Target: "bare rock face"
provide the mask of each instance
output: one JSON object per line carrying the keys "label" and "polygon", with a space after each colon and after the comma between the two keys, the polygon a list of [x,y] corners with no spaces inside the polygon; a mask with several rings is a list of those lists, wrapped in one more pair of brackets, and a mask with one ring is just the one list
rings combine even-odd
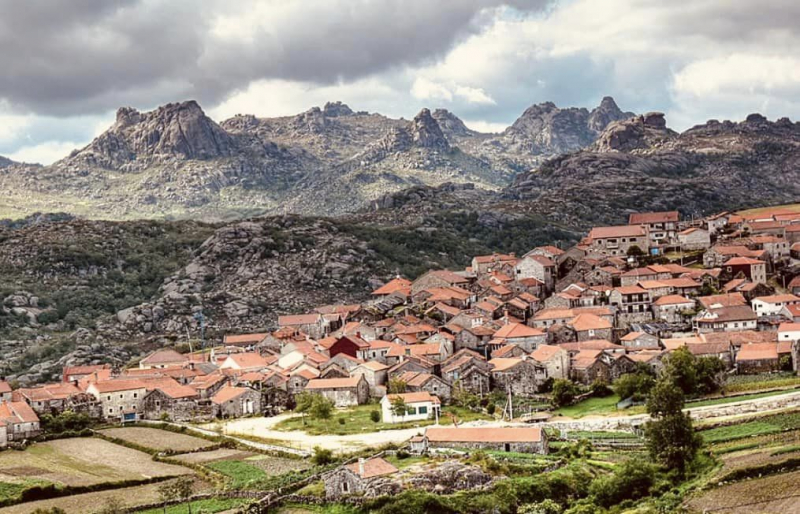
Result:
{"label": "bare rock face", "polygon": [[433,149],[448,150],[449,144],[436,120],[433,117],[429,109],[423,108],[415,117],[412,122],[411,131],[412,139],[415,145],[420,147]]}
{"label": "bare rock face", "polygon": [[599,134],[609,123],[634,115],[622,112],[611,97],[605,97],[599,106],[591,112],[584,108],[574,108],[560,109],[552,101],[531,106],[505,131],[504,138],[508,144],[520,151],[536,154],[550,155],[573,152],[586,147],[593,143]]}
{"label": "bare rock face", "polygon": [[0,156],[0,168],[8,167],[15,163],[14,162],[14,161],[2,156]]}
{"label": "bare rock face", "polygon": [[634,117],[621,121],[617,121],[610,124],[593,145],[592,149],[603,152],[610,151],[630,151],[650,148],[656,144],[677,136],[677,134],[666,127],[666,121],[662,112],[651,112],[644,115]]}
{"label": "bare rock face", "polygon": [[468,128],[461,119],[451,112],[445,109],[435,109],[432,116],[436,121],[444,135],[450,140],[455,137],[465,137],[474,136],[476,132]]}
{"label": "bare rock face", "polygon": [[340,101],[334,102],[327,102],[324,106],[322,111],[325,117],[334,117],[349,116],[354,114],[350,107]]}
{"label": "bare rock face", "polygon": [[157,163],[162,163],[174,160],[206,160],[233,155],[235,148],[232,138],[206,115],[195,101],[168,104],[148,113],[142,113],[132,108],[122,108],[118,110],[115,124],[86,147],[66,160],[72,163],[82,163],[107,169],[136,170]]}

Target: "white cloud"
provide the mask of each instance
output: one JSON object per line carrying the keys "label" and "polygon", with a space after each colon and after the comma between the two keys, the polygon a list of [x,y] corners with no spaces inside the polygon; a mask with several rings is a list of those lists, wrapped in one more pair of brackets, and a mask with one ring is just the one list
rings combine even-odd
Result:
{"label": "white cloud", "polygon": [[66,156],[73,150],[84,145],[73,142],[50,141],[39,144],[28,146],[24,146],[8,156],[12,160],[20,162],[35,163],[46,165],[50,164]]}
{"label": "white cloud", "polygon": [[484,133],[501,133],[509,126],[504,123],[499,123],[489,122],[481,120],[462,120],[467,127],[473,130]]}
{"label": "white cloud", "polygon": [[695,61],[680,70],[674,77],[673,88],[676,93],[704,97],[721,94],[726,95],[756,94],[760,95],[775,94],[783,95],[788,94],[796,95],[800,90],[800,59],[793,56],[776,56],[748,54],[736,54],[727,56]]}
{"label": "white cloud", "polygon": [[496,105],[496,101],[483,90],[483,88],[477,88],[465,86],[457,86],[455,90],[455,94],[460,97],[464,98],[468,103],[479,104]]}
{"label": "white cloud", "polygon": [[411,88],[411,93],[414,98],[421,100],[440,101],[451,102],[453,99],[453,94],[448,87],[422,77],[418,77],[414,82]]}

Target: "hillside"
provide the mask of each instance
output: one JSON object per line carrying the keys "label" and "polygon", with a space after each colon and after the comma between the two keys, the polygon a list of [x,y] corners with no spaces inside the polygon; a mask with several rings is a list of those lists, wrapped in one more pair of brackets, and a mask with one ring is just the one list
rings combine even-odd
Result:
{"label": "hillside", "polygon": [[628,213],[637,210],[679,210],[686,216],[699,216],[727,209],[796,202],[800,195],[800,125],[785,118],[772,122],[756,114],[739,123],[710,121],[679,134],[667,128],[663,114],[651,113],[611,124],[591,146],[581,151],[550,159],[535,170],[517,176],[513,185],[504,190],[504,198],[517,202],[526,210],[563,223],[575,225],[624,223]]}
{"label": "hillside", "polygon": [[118,110],[115,124],[84,147],[47,167],[0,161],[0,186],[9,192],[0,202],[0,216],[24,217],[34,212],[65,212],[93,219],[174,219],[203,217],[208,220],[233,220],[261,214],[337,215],[356,211],[387,194],[418,186],[437,186],[447,182],[470,183],[489,191],[498,191],[509,184],[517,173],[530,169],[545,158],[590,145],[606,124],[632,115],[621,111],[610,97],[592,111],[580,108],[560,109],[551,103],[531,107],[502,134],[481,134],[468,128],[454,113],[441,109],[420,111],[412,120],[394,119],[375,113],[356,111],[338,101],[292,116],[269,118],[241,115],[216,123],[193,101],[168,104],[146,113],[127,107]]}

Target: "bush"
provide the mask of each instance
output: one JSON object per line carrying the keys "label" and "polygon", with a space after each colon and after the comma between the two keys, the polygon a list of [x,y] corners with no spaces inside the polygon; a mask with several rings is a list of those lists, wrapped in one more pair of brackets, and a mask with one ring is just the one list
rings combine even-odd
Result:
{"label": "bush", "polygon": [[613,394],[612,390],[609,386],[607,382],[601,379],[597,379],[591,384],[590,388],[592,395],[596,397],[607,397]]}
{"label": "bush", "polygon": [[345,419],[340,417],[340,418],[337,419],[339,425],[345,425],[346,421]]}
{"label": "bush", "polygon": [[631,459],[616,468],[613,473],[595,479],[590,486],[590,493],[593,497],[596,504],[607,508],[627,500],[637,500],[649,495],[656,479],[657,471],[655,466],[642,460]]}
{"label": "bush", "polygon": [[489,403],[486,407],[486,411],[489,416],[494,415],[494,414],[496,410],[496,405],[493,403]]}
{"label": "bush", "polygon": [[644,401],[655,383],[653,377],[646,373],[638,372],[623,375],[614,382],[613,388],[617,395],[622,399],[633,398],[634,401]]}
{"label": "bush", "polygon": [[579,387],[570,380],[560,379],[556,379],[553,384],[552,400],[551,401],[554,407],[559,408],[571,404],[574,400],[576,396],[580,394]]}
{"label": "bush", "polygon": [[334,461],[333,454],[331,450],[322,448],[318,446],[313,449],[314,452],[311,458],[312,461],[315,465],[322,466],[332,463]]}
{"label": "bush", "polygon": [[370,420],[375,423],[379,423],[381,419],[381,415],[379,411],[375,410],[374,410],[370,412]]}

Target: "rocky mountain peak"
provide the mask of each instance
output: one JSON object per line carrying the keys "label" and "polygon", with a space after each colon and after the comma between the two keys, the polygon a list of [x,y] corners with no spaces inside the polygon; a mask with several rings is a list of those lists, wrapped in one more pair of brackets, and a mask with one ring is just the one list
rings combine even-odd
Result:
{"label": "rocky mountain peak", "polygon": [[324,116],[329,117],[349,116],[355,114],[348,105],[340,101],[334,102],[328,102],[324,105],[323,110]]}
{"label": "rocky mountain peak", "polygon": [[415,145],[425,148],[441,149],[444,150],[449,149],[449,145],[439,125],[432,115],[429,109],[423,108],[414,118],[412,122],[411,131],[412,139]]}
{"label": "rocky mountain peak", "polygon": [[625,152],[635,150],[648,149],[659,143],[677,136],[675,132],[667,128],[664,114],[660,112],[649,112],[643,115],[613,122],[604,130],[592,147],[593,150],[602,152],[613,151],[621,151]]}
{"label": "rocky mountain peak", "polygon": [[636,115],[631,112],[623,112],[618,106],[612,97],[606,95],[602,100],[599,106],[591,111],[587,123],[589,129],[599,133],[603,131],[610,123],[632,117]]}
{"label": "rocky mountain peak", "polygon": [[142,113],[133,108],[127,107],[118,110],[115,124],[86,147],[60,164],[79,164],[126,170],[137,169],[153,164],[173,160],[202,160],[231,155],[233,143],[230,136],[203,112],[202,108],[194,101],[166,104],[153,111]]}
{"label": "rocky mountain peak", "polygon": [[461,119],[451,112],[445,109],[439,108],[433,112],[432,117],[435,119],[444,135],[449,138],[456,136],[471,136],[478,133],[468,128]]}
{"label": "rocky mountain peak", "polygon": [[1,156],[0,157],[0,168],[10,166],[14,164],[14,161],[5,157]]}

